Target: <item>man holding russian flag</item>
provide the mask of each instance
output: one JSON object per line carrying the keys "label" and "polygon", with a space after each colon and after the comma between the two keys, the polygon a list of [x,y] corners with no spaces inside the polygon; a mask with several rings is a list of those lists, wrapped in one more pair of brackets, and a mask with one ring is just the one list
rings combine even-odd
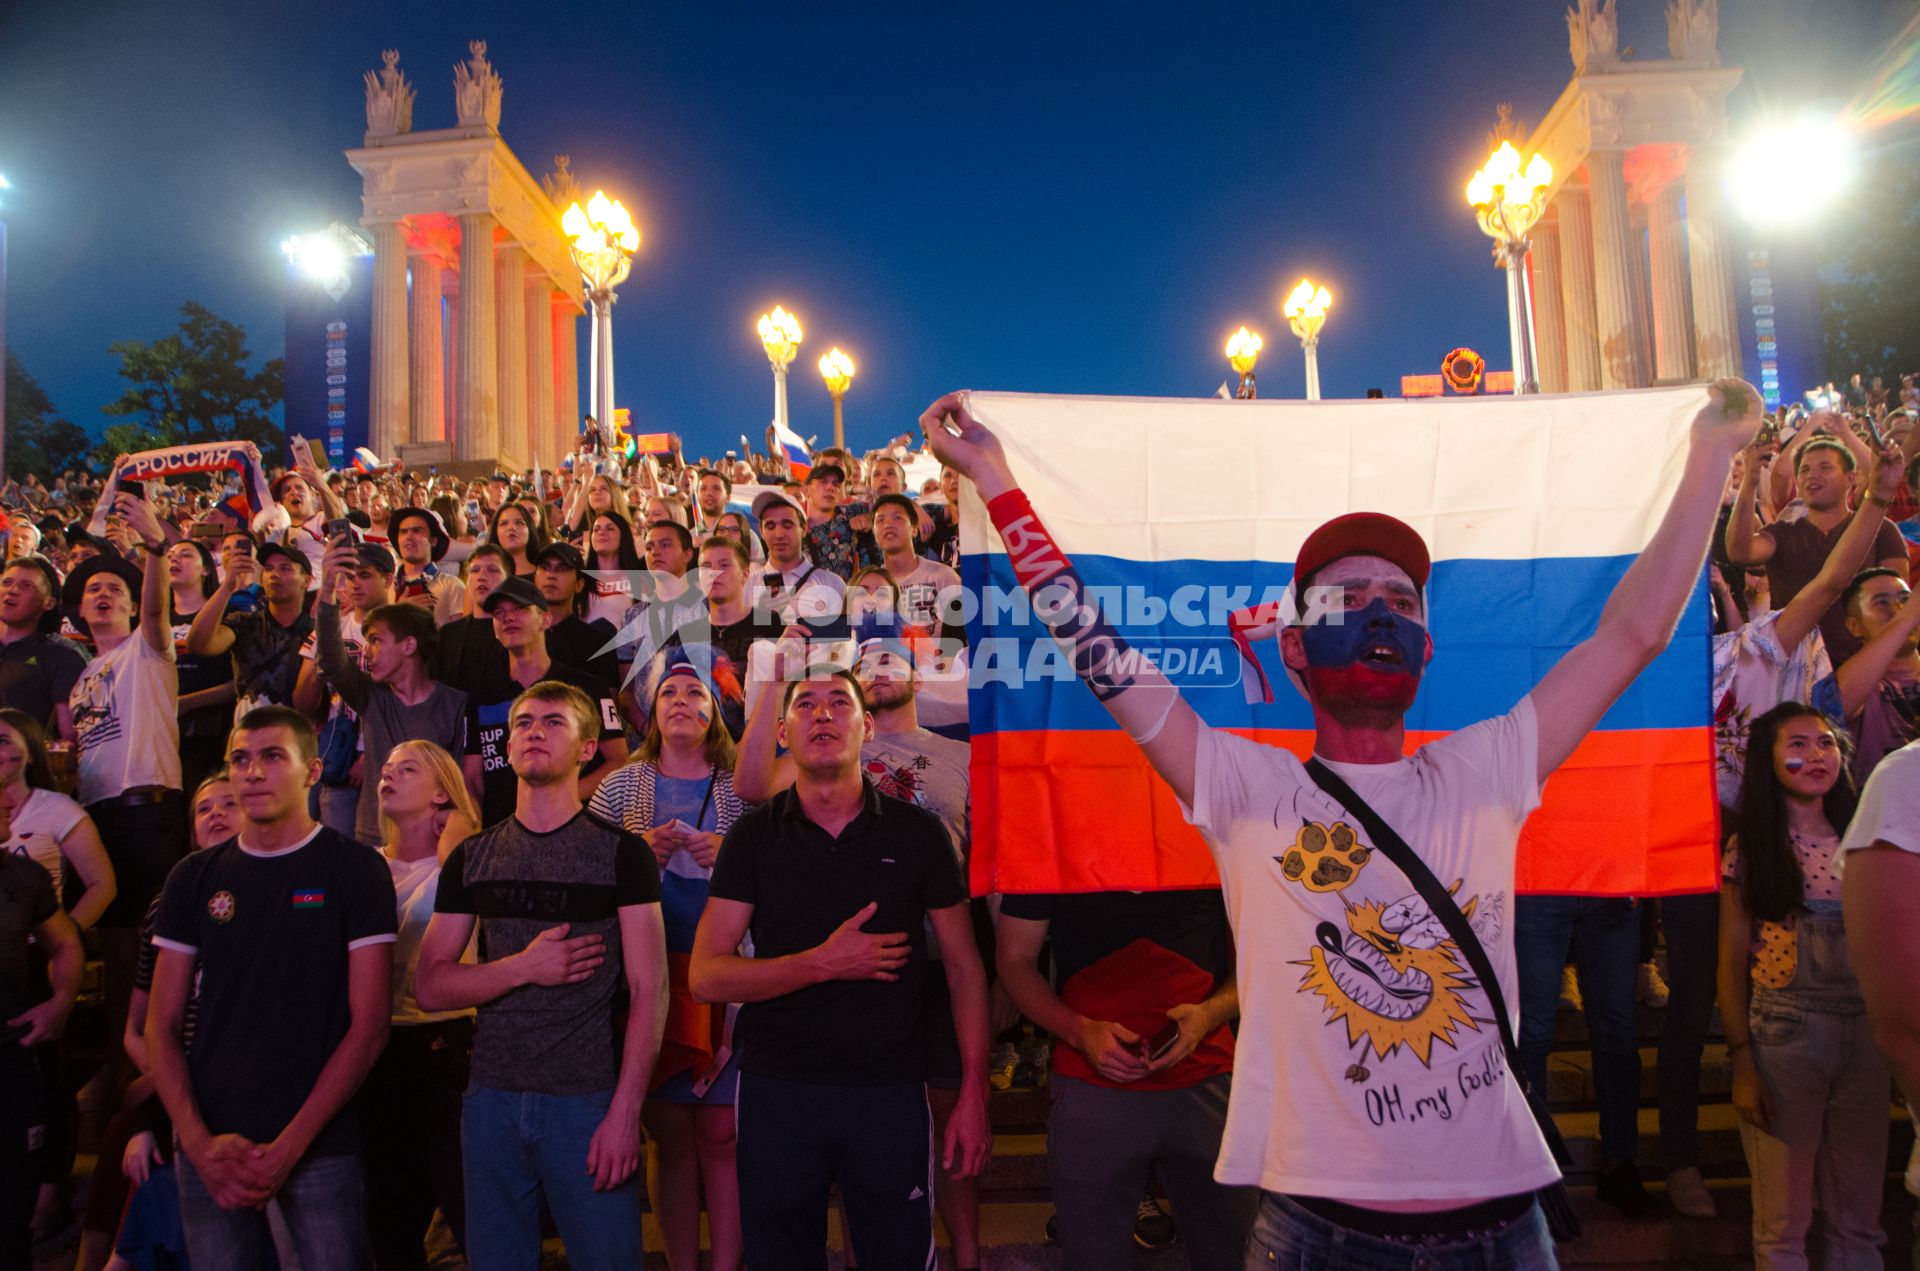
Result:
{"label": "man holding russian flag", "polygon": [[[1082,679],[1168,784],[1214,856],[1235,934],[1242,1019],[1217,1180],[1264,1189],[1246,1265],[1328,1265],[1340,1249],[1377,1267],[1555,1266],[1554,1252],[1535,1193],[1557,1182],[1559,1169],[1508,1061],[1493,1003],[1517,1003],[1512,914],[1517,838],[1545,783],[1669,640],[1699,577],[1728,469],[1761,424],[1761,394],[1740,380],[1719,380],[1694,419],[1681,479],[1656,531],[1614,589],[1591,636],[1568,651],[1512,710],[1406,753],[1406,719],[1434,646],[1426,627],[1430,550],[1413,528],[1377,511],[1339,515],[1309,535],[1294,561],[1294,613],[1277,633],[1283,665],[1313,710],[1315,768],[1288,752],[1209,727],[1149,660],[1132,657],[1022,493],[999,440],[973,417],[966,393],[944,395],[922,414],[921,427],[938,458],[973,481],[1005,546],[1014,573]],[[1451,927],[1414,878],[1436,877],[1466,921]],[[1419,863],[1403,874],[1380,839],[1403,840]],[[1468,965],[1483,948],[1497,984],[1485,986]],[[1304,604],[1308,587],[1338,589],[1334,603]],[[1478,948],[1464,952],[1465,923]]]}

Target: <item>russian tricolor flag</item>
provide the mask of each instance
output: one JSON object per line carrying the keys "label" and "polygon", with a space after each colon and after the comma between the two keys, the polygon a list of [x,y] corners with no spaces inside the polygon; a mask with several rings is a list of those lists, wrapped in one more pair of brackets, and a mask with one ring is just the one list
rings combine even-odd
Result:
{"label": "russian tricolor flag", "polygon": [[811,466],[810,452],[805,442],[787,426],[776,421],[771,427],[774,442],[787,460],[791,479],[804,481],[810,472]]}
{"label": "russian tricolor flag", "polygon": [[[1649,539],[1677,485],[1701,386],[1619,393],[1421,401],[1307,402],[1087,398],[974,393],[972,412],[999,436],[1034,508],[1136,650],[1149,648],[1207,722],[1308,754],[1313,739],[1309,708],[1287,680],[1271,640],[1253,647],[1275,689],[1272,705],[1248,702],[1229,617],[1285,591],[1299,544],[1323,521],[1350,510],[1381,510],[1409,522],[1427,540],[1435,564],[1427,595],[1435,655],[1408,720],[1410,748],[1513,707],[1566,650],[1591,633],[1613,586]],[[1064,663],[1036,619],[992,605],[970,621],[973,835],[972,879],[975,891],[1143,890],[1211,885],[1216,877],[1206,847],[1132,744],[1078,679],[1047,673]],[[1709,620],[1703,584],[1670,647],[1632,686],[1550,784],[1520,843],[1521,891],[1642,896],[1715,888],[1717,824],[1709,688]],[[1003,547],[971,485],[962,521],[963,578],[971,591],[1016,589]]]}

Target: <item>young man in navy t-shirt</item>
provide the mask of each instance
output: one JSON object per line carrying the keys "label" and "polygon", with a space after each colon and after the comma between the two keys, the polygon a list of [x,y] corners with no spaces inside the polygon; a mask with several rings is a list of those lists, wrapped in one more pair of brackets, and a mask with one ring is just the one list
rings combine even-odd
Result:
{"label": "young man in navy t-shirt", "polygon": [[[148,1071],[179,1135],[181,1214],[191,1260],[203,1267],[263,1266],[271,1239],[265,1204],[278,1200],[292,1248],[281,1250],[306,1271],[358,1271],[371,1266],[357,1130],[346,1106],[386,1044],[397,906],[390,873],[379,853],[313,821],[307,799],[320,774],[317,739],[306,717],[289,707],[267,706],[247,712],[229,738],[227,761],[246,823],[234,839],[183,859],[171,872],[162,895],[153,939],[158,952],[146,1031]],[[183,1045],[182,1028],[197,972],[200,988],[191,1053]]]}

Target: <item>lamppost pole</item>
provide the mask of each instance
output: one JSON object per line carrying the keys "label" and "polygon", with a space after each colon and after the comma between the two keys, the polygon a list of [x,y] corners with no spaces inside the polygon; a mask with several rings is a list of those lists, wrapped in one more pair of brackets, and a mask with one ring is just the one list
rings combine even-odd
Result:
{"label": "lamppost pole", "polygon": [[1289,321],[1293,333],[1300,339],[1305,359],[1306,385],[1306,400],[1317,401],[1321,398],[1317,360],[1317,342],[1331,303],[1331,293],[1323,286],[1317,288],[1309,279],[1303,279],[1289,295],[1283,306],[1283,314]]}
{"label": "lamppost pole", "polygon": [[1465,190],[1481,230],[1494,240],[1493,258],[1506,272],[1511,348],[1516,394],[1540,393],[1532,324],[1530,286],[1525,263],[1530,247],[1527,235],[1544,211],[1547,190],[1552,180],[1552,166],[1537,152],[1523,166],[1519,152],[1507,141],[1502,141],[1483,168],[1476,172]]}
{"label": "lamppost pole", "polygon": [[1242,325],[1227,341],[1225,352],[1231,367],[1241,377],[1236,395],[1238,399],[1249,400],[1257,398],[1257,389],[1254,370],[1264,342],[1260,335]]}
{"label": "lamppost pole", "polygon": [[758,320],[757,329],[774,374],[774,419],[776,426],[783,430],[789,429],[787,394],[787,370],[804,335],[796,316],[776,305],[771,313],[762,315]]}
{"label": "lamppost pole", "polygon": [[627,210],[616,200],[609,200],[603,191],[596,191],[585,207],[574,201],[563,214],[563,231],[568,235],[573,259],[582,276],[583,287],[592,313],[590,354],[593,365],[590,387],[590,412],[601,431],[603,443],[609,441],[615,403],[614,390],[611,312],[616,299],[615,288],[629,276],[632,255],[640,246],[641,234]]}
{"label": "lamppost pole", "polygon": [[843,399],[855,375],[855,366],[851,357],[836,346],[820,358],[818,365],[833,403],[833,430],[835,448],[845,449],[845,437],[843,421]]}

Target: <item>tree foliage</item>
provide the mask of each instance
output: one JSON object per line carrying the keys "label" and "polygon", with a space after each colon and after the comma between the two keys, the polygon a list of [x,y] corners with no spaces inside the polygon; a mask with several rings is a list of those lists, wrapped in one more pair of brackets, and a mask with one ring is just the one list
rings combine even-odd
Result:
{"label": "tree foliage", "polygon": [[83,429],[59,415],[45,390],[27,371],[16,354],[9,348],[5,356],[6,476],[18,479],[33,473],[49,484],[65,470],[84,467],[92,442]]}
{"label": "tree foliage", "polygon": [[192,300],[182,304],[180,331],[151,342],[118,341],[109,348],[121,361],[120,373],[132,386],[102,411],[125,421],[109,427],[96,453],[107,466],[120,453],[158,447],[221,440],[251,440],[266,454],[284,449],[282,432],[271,416],[284,397],[284,365],[280,359],[269,360],[256,371],[250,369],[245,331]]}
{"label": "tree foliage", "polygon": [[1826,360],[1829,377],[1843,384],[1851,374],[1883,375],[1896,389],[1898,373],[1920,371],[1920,253],[1913,249],[1920,226],[1920,159],[1909,156],[1904,159],[1884,158],[1875,176],[1850,203],[1848,211],[1830,228],[1823,292]]}

